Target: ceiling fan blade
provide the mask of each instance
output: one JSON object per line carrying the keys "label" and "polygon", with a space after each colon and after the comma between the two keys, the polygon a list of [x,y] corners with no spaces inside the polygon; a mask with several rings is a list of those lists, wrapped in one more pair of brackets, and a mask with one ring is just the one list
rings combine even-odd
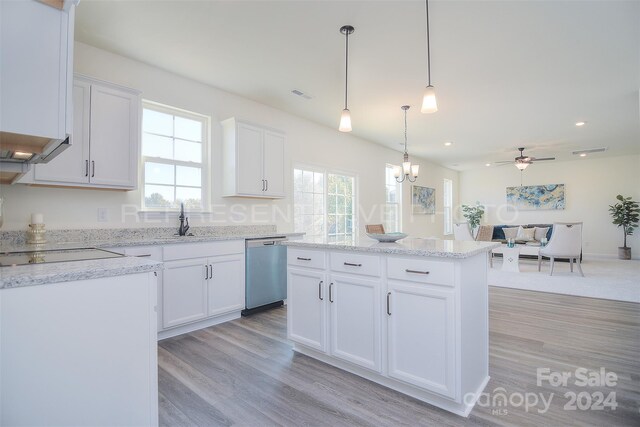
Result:
{"label": "ceiling fan blade", "polygon": [[493,162],[493,164],[512,164],[515,162],[512,160],[508,160],[510,161],[501,161]]}
{"label": "ceiling fan blade", "polygon": [[555,157],[551,157],[547,158],[531,158],[530,161],[544,161],[555,160]]}

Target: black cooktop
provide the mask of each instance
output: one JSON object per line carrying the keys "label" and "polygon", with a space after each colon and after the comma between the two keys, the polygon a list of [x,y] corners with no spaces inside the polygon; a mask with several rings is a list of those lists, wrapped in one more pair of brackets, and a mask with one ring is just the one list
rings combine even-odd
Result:
{"label": "black cooktop", "polygon": [[82,248],[78,249],[52,250],[13,252],[0,252],[0,267],[35,264],[89,260],[113,258],[123,257],[124,255],[100,249],[90,248]]}

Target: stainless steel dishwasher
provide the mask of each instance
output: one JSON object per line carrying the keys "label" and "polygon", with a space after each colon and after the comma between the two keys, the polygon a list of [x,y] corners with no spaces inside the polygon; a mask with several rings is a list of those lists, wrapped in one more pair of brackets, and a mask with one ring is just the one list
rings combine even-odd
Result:
{"label": "stainless steel dishwasher", "polygon": [[286,270],[287,256],[287,250],[286,246],[279,244],[287,239],[281,236],[276,237],[246,240],[246,264],[245,279],[246,283],[245,296],[245,310],[242,311],[242,315],[247,315],[270,308],[281,306],[287,297],[287,274]]}

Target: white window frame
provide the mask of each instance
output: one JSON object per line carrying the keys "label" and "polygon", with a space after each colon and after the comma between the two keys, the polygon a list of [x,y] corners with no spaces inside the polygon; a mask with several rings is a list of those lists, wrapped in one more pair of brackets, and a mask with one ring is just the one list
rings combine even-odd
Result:
{"label": "white window frame", "polygon": [[329,202],[328,191],[328,178],[329,174],[345,176],[353,178],[353,211],[352,234],[354,240],[358,239],[359,229],[359,213],[358,209],[359,185],[358,175],[352,172],[336,169],[332,169],[324,167],[305,164],[295,164],[292,169],[292,190],[294,206],[294,223],[295,221],[295,169],[306,171],[310,171],[323,174],[323,185],[324,205],[323,214],[324,228],[323,239],[328,239],[329,236],[328,231],[328,206]]}
{"label": "white window frame", "polygon": [[397,217],[395,221],[397,226],[397,230],[388,229],[388,223],[386,217],[386,210],[382,213],[383,217],[382,219],[385,226],[385,231],[389,232],[392,231],[396,231],[400,232],[402,229],[402,183],[399,183],[394,179],[393,185],[395,186],[396,194],[396,202],[389,202],[386,197],[386,193],[387,187],[390,187],[390,185],[387,181],[387,175],[388,169],[394,170],[395,166],[391,164],[385,164],[385,206],[393,205],[397,205]]}
{"label": "white window frame", "polygon": [[[209,185],[210,179],[211,160],[209,156],[210,149],[209,145],[210,123],[210,117],[205,115],[178,108],[148,100],[143,100],[141,114],[141,135],[139,153],[140,163],[139,186],[140,190],[141,212],[176,212],[181,209],[178,207],[165,207],[159,208],[145,206],[145,162],[149,162],[179,166],[198,167],[201,169],[201,181],[202,201],[200,209],[189,208],[189,212],[206,212],[209,205],[210,193],[210,189]],[[202,162],[200,163],[146,156],[143,155],[143,147],[142,134],[144,134],[143,125],[144,110],[147,109],[202,122],[202,151],[201,156]]]}
{"label": "white window frame", "polygon": [[453,180],[445,178],[443,181],[443,234],[446,236],[453,234]]}

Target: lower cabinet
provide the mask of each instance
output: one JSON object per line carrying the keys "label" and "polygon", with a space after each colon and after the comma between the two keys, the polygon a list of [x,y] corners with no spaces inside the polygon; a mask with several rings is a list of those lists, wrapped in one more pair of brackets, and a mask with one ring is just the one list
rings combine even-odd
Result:
{"label": "lower cabinet", "polygon": [[194,259],[166,262],[163,279],[162,294],[163,328],[168,328],[205,318],[208,314],[207,299],[209,266],[206,258]]}
{"label": "lower cabinet", "polygon": [[326,277],[324,272],[310,269],[290,267],[288,271],[287,310],[288,334],[291,340],[320,351],[326,351],[326,304]]}
{"label": "lower cabinet", "polygon": [[222,256],[209,258],[210,272],[207,282],[208,294],[208,315],[212,316],[227,313],[236,310],[241,310],[245,308],[244,283],[245,261],[243,254],[237,255]]}
{"label": "lower cabinet", "polygon": [[456,364],[455,337],[455,294],[453,289],[423,284],[389,281],[387,285],[388,309],[388,346],[387,350],[388,360],[388,375],[413,385],[453,398],[455,397],[455,370]]}

